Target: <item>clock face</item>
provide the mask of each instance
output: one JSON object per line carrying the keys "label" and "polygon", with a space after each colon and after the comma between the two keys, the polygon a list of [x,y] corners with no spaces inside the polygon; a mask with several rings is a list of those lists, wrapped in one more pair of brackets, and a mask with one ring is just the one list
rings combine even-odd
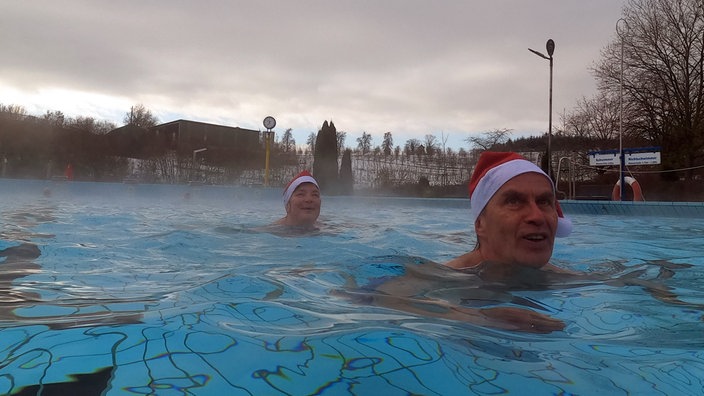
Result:
{"label": "clock face", "polygon": [[272,129],[275,127],[276,123],[275,119],[273,117],[269,116],[268,116],[264,119],[263,124],[267,129]]}

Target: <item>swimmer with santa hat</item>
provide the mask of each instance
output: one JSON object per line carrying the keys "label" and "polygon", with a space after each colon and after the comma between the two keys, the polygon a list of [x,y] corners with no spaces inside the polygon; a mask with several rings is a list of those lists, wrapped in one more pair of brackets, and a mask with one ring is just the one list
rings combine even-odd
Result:
{"label": "swimmer with santa hat", "polygon": [[318,229],[318,219],[321,207],[321,198],[320,189],[318,183],[308,171],[304,170],[292,179],[285,188],[283,194],[283,201],[286,212],[286,216],[278,220],[275,224],[285,226],[307,229]]}
{"label": "swimmer with santa hat", "polygon": [[450,261],[446,265],[452,268],[461,270],[484,266],[501,267],[505,270],[515,267],[523,267],[563,272],[558,268],[548,263],[552,255],[555,237],[566,237],[572,232],[572,222],[564,216],[556,198],[554,184],[545,172],[536,165],[516,153],[510,152],[483,152],[480,157],[474,171],[469,185],[471,217],[477,238],[476,247],[471,251]]}
{"label": "swimmer with santa hat", "polygon": [[[521,307],[496,305],[506,301],[534,307],[510,293],[515,283],[524,288],[534,279],[542,280],[542,275],[566,276],[571,273],[548,263],[552,255],[555,237],[569,236],[572,228],[571,222],[562,214],[551,179],[537,166],[516,153],[506,152],[484,152],[480,157],[472,175],[469,186],[472,221],[478,241],[473,250],[444,264],[409,265],[404,267],[404,274],[375,284],[371,292],[364,293],[369,287],[348,291],[338,291],[338,295],[360,299],[360,295],[373,304],[421,315],[468,322],[489,327],[538,333],[548,333],[561,330],[566,326],[563,322],[544,313]],[[479,308],[488,303],[487,307]]]}

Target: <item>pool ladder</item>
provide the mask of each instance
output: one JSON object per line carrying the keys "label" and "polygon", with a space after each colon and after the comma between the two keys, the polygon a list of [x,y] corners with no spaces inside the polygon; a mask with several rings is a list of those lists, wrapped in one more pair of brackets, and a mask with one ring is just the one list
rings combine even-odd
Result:
{"label": "pool ladder", "polygon": [[[569,157],[561,157],[558,162],[558,166],[555,181],[555,188],[556,194],[558,199],[568,199],[572,200],[575,199],[576,191],[574,177],[574,163],[573,158]],[[562,164],[563,160],[567,160],[568,166],[568,192],[566,193],[563,191],[559,190],[559,185],[561,169]]]}

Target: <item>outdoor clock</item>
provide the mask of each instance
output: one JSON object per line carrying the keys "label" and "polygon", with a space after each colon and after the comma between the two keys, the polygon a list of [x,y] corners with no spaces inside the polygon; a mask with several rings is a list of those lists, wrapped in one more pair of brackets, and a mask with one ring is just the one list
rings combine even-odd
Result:
{"label": "outdoor clock", "polygon": [[268,116],[264,118],[263,123],[264,127],[269,130],[273,129],[274,128],[276,124],[276,120],[272,117],[270,116]]}

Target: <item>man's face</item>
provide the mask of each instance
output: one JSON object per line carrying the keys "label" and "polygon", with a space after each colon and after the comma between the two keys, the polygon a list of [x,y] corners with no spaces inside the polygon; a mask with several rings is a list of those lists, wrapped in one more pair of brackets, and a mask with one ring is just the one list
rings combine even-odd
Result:
{"label": "man's face", "polygon": [[313,183],[303,183],[295,189],[287,205],[287,216],[290,220],[291,224],[300,226],[313,225],[316,221],[320,213],[321,201],[319,189]]}
{"label": "man's face", "polygon": [[500,263],[538,268],[548,263],[551,258],[558,218],[555,199],[551,184],[545,176],[532,172],[519,175],[511,179],[502,186],[489,201],[475,223],[475,228],[479,242],[483,260]]}

